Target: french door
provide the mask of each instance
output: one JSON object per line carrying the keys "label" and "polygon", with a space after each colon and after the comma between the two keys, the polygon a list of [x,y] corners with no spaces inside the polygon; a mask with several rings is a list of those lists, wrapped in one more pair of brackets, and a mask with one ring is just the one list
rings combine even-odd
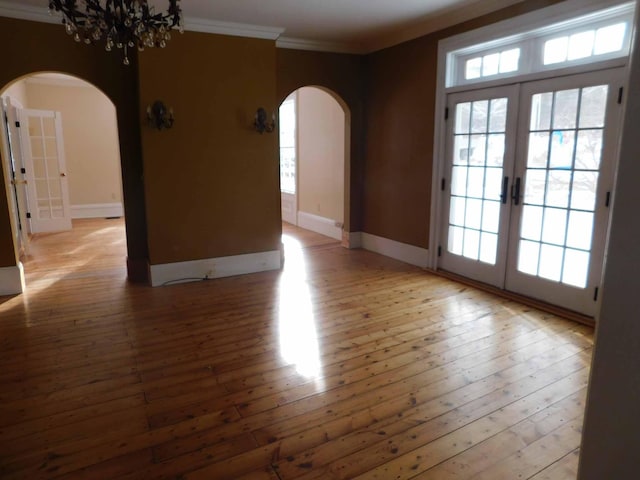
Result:
{"label": "french door", "polygon": [[18,116],[20,124],[22,155],[28,184],[28,193],[30,213],[30,224],[32,233],[68,230],[72,228],[62,132],[61,116],[59,112],[24,109],[18,109]]}
{"label": "french door", "polygon": [[439,259],[439,268],[591,316],[595,314],[598,289],[602,268],[616,154],[616,136],[619,118],[618,90],[623,78],[621,70],[610,70],[525,83],[506,87],[453,94],[448,96],[448,108],[452,115],[447,125],[447,159],[444,182],[446,199],[443,215],[441,255]]}

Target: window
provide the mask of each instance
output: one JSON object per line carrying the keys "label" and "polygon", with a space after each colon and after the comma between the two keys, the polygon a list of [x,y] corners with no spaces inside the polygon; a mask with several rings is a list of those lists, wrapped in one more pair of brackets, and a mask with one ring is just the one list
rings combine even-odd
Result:
{"label": "window", "polygon": [[452,49],[447,52],[447,70],[446,87],[452,87],[547,71],[555,69],[627,57],[629,51],[635,2],[628,2],[570,19],[542,26],[505,37],[467,45],[462,48]]}
{"label": "window", "polygon": [[570,35],[557,37],[546,41],[544,44],[544,65],[548,65],[567,62],[602,55],[614,53],[621,51],[624,47],[627,28],[627,22],[620,22],[594,29],[585,30]]}
{"label": "window", "polygon": [[292,194],[296,194],[296,107],[295,96],[293,95],[283,102],[279,110],[280,132],[280,183],[282,192]]}
{"label": "window", "polygon": [[466,61],[465,78],[467,80],[475,79],[483,77],[488,77],[504,73],[516,72],[519,68],[520,48],[515,48],[470,59]]}

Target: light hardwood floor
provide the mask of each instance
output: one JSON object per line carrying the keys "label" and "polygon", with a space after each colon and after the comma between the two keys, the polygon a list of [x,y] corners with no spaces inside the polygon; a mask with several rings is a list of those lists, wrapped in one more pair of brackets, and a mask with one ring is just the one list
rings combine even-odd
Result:
{"label": "light hardwood floor", "polygon": [[575,479],[592,340],[591,329],[473,289],[370,252],[345,249],[331,239],[286,226],[287,257],[285,270],[155,288],[127,283],[122,220],[77,220],[72,232],[36,236],[26,261],[27,293],[0,299],[0,477],[4,479],[232,479],[236,480],[341,479]]}

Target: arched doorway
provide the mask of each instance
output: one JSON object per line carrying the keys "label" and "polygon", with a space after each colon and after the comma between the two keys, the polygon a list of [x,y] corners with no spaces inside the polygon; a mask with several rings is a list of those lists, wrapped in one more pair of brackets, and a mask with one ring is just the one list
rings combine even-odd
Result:
{"label": "arched doorway", "polygon": [[284,221],[342,241],[345,222],[349,217],[349,203],[348,192],[350,156],[350,111],[345,102],[334,92],[323,87],[305,86],[296,90],[286,97],[280,107],[280,162],[282,217]]}
{"label": "arched doorway", "polygon": [[85,271],[104,267],[104,257],[114,252],[119,267],[124,267],[127,252],[124,222],[124,208],[118,126],[115,105],[100,89],[77,77],[60,73],[44,72],[23,76],[9,83],[0,93],[7,121],[2,124],[2,151],[3,167],[16,253],[22,264],[29,266],[26,272],[47,269],[43,262],[51,262],[48,277],[54,272]]}

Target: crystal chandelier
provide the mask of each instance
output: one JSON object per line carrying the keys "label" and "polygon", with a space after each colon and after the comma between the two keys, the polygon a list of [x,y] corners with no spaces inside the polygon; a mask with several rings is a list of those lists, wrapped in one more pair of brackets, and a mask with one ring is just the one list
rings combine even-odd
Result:
{"label": "crystal chandelier", "polygon": [[62,13],[62,22],[68,34],[73,36],[75,41],[92,44],[105,38],[105,50],[110,51],[115,47],[123,50],[124,58],[123,63],[129,66],[128,49],[137,47],[140,51],[150,47],[164,48],[171,37],[170,30],[176,26],[182,34],[184,25],[181,8],[179,4],[180,0],[169,0],[169,6],[168,11],[156,14],[153,6],[149,6],[147,0],[49,0],[49,11]]}

